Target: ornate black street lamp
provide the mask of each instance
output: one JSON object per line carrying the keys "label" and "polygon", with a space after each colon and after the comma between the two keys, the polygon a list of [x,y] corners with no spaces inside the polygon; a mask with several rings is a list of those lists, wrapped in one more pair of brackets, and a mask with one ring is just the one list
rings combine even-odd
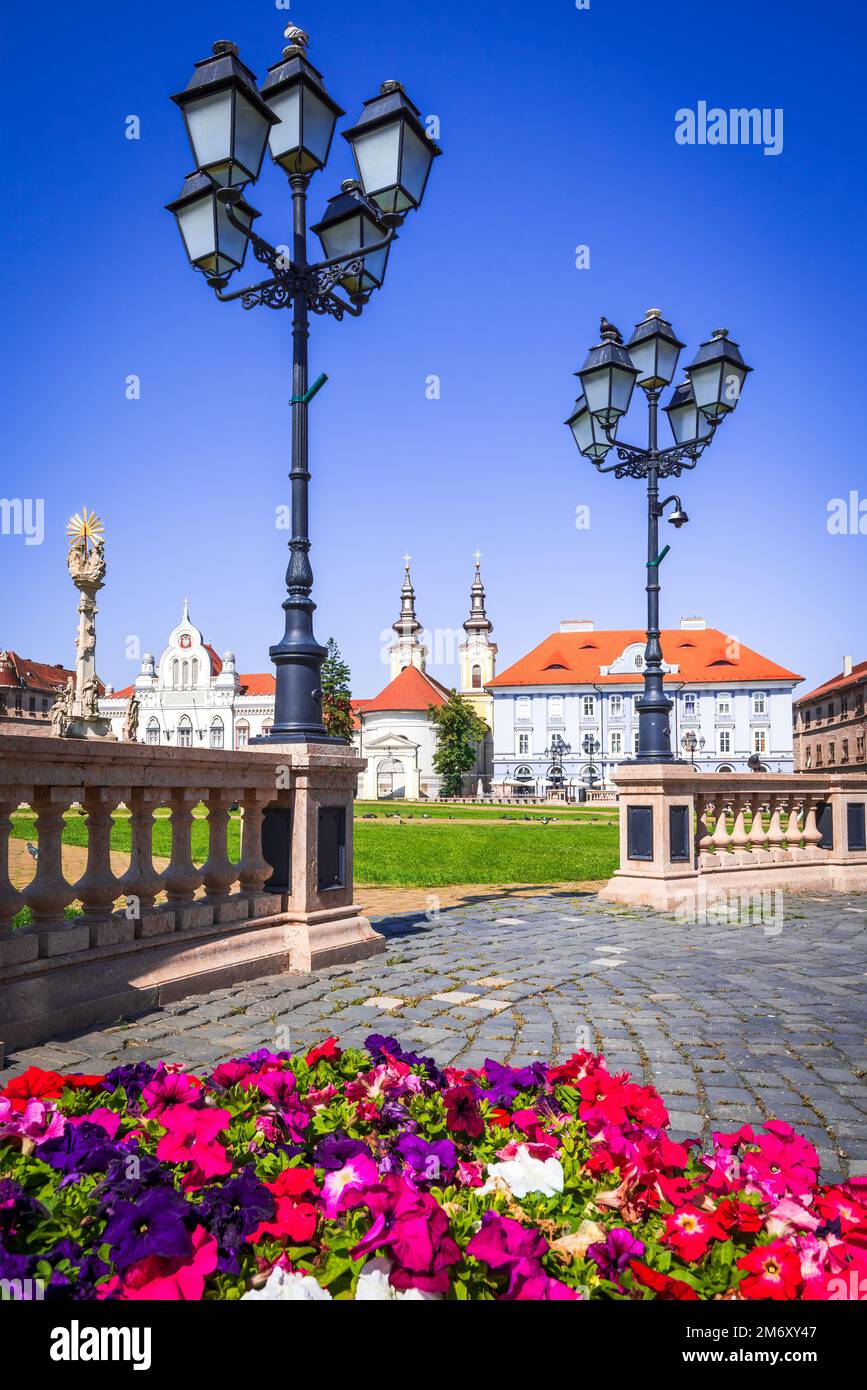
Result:
{"label": "ornate black street lamp", "polygon": [[[175,215],[192,266],[203,273],[220,301],[240,300],[242,307],[291,308],[293,340],[291,494],[292,525],[283,639],[269,650],[276,669],[275,717],[271,732],[254,742],[329,741],[322,719],[321,667],[326,651],[314,637],[308,513],[308,405],[326,376],[308,387],[309,314],[359,317],[373,290],[382,286],[390,247],[409,210],[419,208],[438,146],[429,138],[418,111],[397,81],[385,82],[378,96],[366,102],[359,123],[344,134],[352,148],[360,179],[346,181],[314,230],[321,240],[326,259],[313,263],[308,260],[306,202],[309,179],[327,163],[337,119],[345,113],[326,92],[321,75],[306,58],[308,35],[292,24],[284,31],[289,43],[258,92],[253,74],[240,60],[234,43],[218,42],[210,57],[197,64],[187,89],[173,98],[183,111],[196,168],[169,209]],[[287,174],[292,191],[293,224],[290,255],[283,254],[251,229],[257,213],[246,201],[243,190],[258,177],[267,143],[273,161]],[[268,276],[245,289],[225,293],[230,275],[242,267],[248,243]],[[346,291],[347,299],[335,292],[338,285]]]}
{"label": "ornate black street lamp", "polygon": [[[638,762],[653,763],[677,761],[671,747],[670,714],[673,704],[664,692],[659,617],[659,566],[669,548],[659,551],[658,523],[670,502],[676,504],[668,519],[677,530],[689,520],[677,495],[659,501],[659,480],[693,468],[722,420],[735,409],[748,371],[738,347],[723,329],[715,330],[686,371],[687,380],[676,389],[666,409],[675,439],[674,448],[658,447],[658,407],[661,391],[673,381],[682,345],[658,309],[650,309],[624,348],[619,331],[603,317],[600,343],[591,350],[583,367],[577,373],[583,389],[567,422],[581,452],[602,473],[614,472],[616,478],[630,477],[647,480],[648,520],[647,591],[647,641],[644,660],[644,693],[635,704],[639,714]],[[617,442],[616,433],[620,421],[627,413],[636,383],[644,390],[648,411],[648,443],[646,448]],[[613,447],[619,462],[604,467],[602,462]]]}
{"label": "ornate black street lamp", "polygon": [[570,744],[564,740],[559,733],[554,733],[550,738],[549,746],[544,750],[543,756],[550,759],[551,764],[548,775],[549,784],[559,789],[563,787],[565,780],[563,764],[563,759],[571,753],[572,749]]}

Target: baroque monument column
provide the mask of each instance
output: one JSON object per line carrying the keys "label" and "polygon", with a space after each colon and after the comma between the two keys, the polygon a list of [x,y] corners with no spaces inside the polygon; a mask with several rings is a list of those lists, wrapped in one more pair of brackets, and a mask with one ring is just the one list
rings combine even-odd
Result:
{"label": "baroque monument column", "polygon": [[75,681],[70,680],[66,691],[59,696],[52,713],[52,731],[59,736],[90,739],[96,738],[113,739],[110,722],[98,715],[98,681],[95,664],[96,635],[95,622],[97,612],[96,595],[103,586],[106,569],[102,523],[95,513],[83,508],[81,513],[72,517],[67,527],[69,546],[67,562],[70,575],[79,593]]}

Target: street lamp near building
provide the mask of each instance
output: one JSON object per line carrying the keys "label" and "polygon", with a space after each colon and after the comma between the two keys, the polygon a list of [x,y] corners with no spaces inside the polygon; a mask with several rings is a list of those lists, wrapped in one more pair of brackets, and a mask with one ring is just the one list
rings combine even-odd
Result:
{"label": "street lamp near building", "polygon": [[559,732],[551,735],[549,746],[544,751],[543,756],[550,759],[551,764],[548,774],[548,784],[558,789],[562,789],[565,783],[565,774],[563,766],[563,759],[571,754],[572,750],[571,745],[563,739]]}
{"label": "street lamp near building", "polygon": [[[675,442],[673,447],[660,448],[658,437],[658,407],[662,390],[673,382],[683,345],[659,309],[649,309],[625,347],[619,331],[603,317],[600,340],[577,373],[583,389],[567,422],[579,449],[601,473],[647,480],[648,544],[646,568],[647,620],[643,694],[636,702],[639,718],[638,763],[657,763],[677,761],[671,746],[670,712],[673,704],[664,691],[659,606],[659,567],[670,547],[659,550],[659,523],[670,503],[675,504],[667,520],[679,530],[689,519],[677,495],[659,501],[659,481],[694,467],[722,420],[736,408],[749,368],[725,329],[715,330],[686,371],[686,380],[676,388],[666,408]],[[645,393],[648,416],[646,448],[623,443],[616,439],[618,426],[628,411],[636,383]],[[605,466],[604,460],[613,448],[619,461]]]}
{"label": "street lamp near building", "polygon": [[[308,35],[291,23],[284,33],[289,43],[258,91],[254,74],[241,62],[236,45],[222,40],[196,67],[187,88],[173,98],[182,111],[196,167],[169,210],[175,215],[188,257],[221,301],[291,310],[293,339],[291,481],[292,529],[286,583],[284,636],[269,652],[277,670],[274,726],[256,743],[330,742],[322,718],[321,666],[327,650],[314,637],[308,506],[308,407],[326,375],[308,385],[308,343],[310,316],[359,317],[373,292],[382,286],[390,248],[408,212],[419,209],[434,159],[441,153],[399,81],[384,82],[379,95],[366,102],[358,123],[345,134],[353,151],[359,179],[347,180],[315,227],[326,257],[312,263],[308,257],[306,204],[309,181],[327,162],[337,121],[344,113],[326,91],[321,73],[307,60]],[[252,230],[257,211],[247,202],[246,189],[259,175],[267,145],[273,162],[288,176],[292,197],[292,229],[282,252]],[[231,275],[242,268],[249,245],[266,276],[244,289],[226,292]]]}

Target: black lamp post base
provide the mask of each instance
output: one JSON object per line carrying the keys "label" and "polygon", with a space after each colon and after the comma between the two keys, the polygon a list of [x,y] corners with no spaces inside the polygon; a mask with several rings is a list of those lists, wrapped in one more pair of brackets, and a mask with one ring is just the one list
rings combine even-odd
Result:
{"label": "black lamp post base", "polygon": [[334,736],[330,736],[321,728],[298,729],[294,728],[283,731],[273,727],[270,732],[250,739],[248,746],[255,746],[259,747],[271,745],[280,746],[291,743],[308,744],[319,744],[346,747],[350,746],[347,740]]}

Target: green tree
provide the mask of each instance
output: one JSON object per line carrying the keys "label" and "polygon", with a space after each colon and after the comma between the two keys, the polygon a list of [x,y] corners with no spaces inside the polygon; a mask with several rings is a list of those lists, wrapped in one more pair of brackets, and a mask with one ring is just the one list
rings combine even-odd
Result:
{"label": "green tree", "polygon": [[327,643],[327,654],[322,666],[323,722],[329,735],[351,741],[354,730],[354,722],[351,704],[351,676],[350,669],[343,659],[335,639],[331,636]]}
{"label": "green tree", "polygon": [[441,778],[441,791],[444,796],[459,796],[462,790],[463,776],[475,766],[477,758],[477,745],[488,735],[488,726],[454,688],[443,706],[429,706],[428,714],[437,731],[437,745],[433,760],[434,769]]}

